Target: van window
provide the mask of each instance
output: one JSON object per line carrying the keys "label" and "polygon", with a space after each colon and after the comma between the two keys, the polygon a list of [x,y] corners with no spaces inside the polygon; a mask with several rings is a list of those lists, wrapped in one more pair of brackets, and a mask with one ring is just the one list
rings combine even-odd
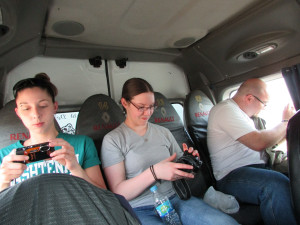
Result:
{"label": "van window", "polygon": [[172,103],[172,107],[173,106],[180,117],[182,122],[184,122],[183,117],[183,106],[181,104],[177,103]]}
{"label": "van window", "polygon": [[68,112],[66,113],[59,113],[55,114],[55,117],[63,133],[74,134],[75,134],[76,124],[77,119],[78,115],[78,112]]}

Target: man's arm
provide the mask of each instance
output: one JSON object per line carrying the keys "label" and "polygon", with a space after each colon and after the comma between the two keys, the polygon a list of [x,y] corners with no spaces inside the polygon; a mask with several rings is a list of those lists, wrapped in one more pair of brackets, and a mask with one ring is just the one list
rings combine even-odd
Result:
{"label": "man's arm", "polygon": [[295,110],[294,107],[289,104],[285,106],[285,107],[282,114],[282,122],[280,122],[277,126],[272,129],[262,130],[258,131],[254,131],[242,136],[239,138],[237,140],[248,147],[256,151],[261,151],[269,147],[271,147],[277,144],[283,140],[286,136],[286,130],[288,122],[289,119],[295,114]]}
{"label": "man's arm", "polygon": [[269,147],[271,147],[278,143],[283,139],[285,138],[286,134],[286,132],[287,122],[282,122],[272,129],[264,130],[258,130],[254,131],[242,136],[239,138],[237,140],[248,147],[256,151],[261,151]]}

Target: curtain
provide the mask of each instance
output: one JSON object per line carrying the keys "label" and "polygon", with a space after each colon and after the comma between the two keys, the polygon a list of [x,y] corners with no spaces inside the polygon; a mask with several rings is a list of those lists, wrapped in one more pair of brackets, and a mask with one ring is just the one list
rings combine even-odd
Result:
{"label": "curtain", "polygon": [[282,69],[282,74],[284,78],[288,88],[296,110],[299,110],[300,106],[300,64],[298,64],[291,67],[287,67]]}

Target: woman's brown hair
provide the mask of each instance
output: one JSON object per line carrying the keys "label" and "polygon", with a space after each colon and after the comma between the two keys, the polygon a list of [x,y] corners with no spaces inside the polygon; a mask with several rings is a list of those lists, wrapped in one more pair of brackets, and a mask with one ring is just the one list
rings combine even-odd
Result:
{"label": "woman's brown hair", "polygon": [[141,78],[131,78],[124,83],[122,91],[122,98],[123,98],[128,101],[131,101],[134,96],[144,93],[149,92],[154,92],[152,86],[145,80]]}
{"label": "woman's brown hair", "polygon": [[18,92],[27,88],[39,87],[40,88],[47,91],[47,92],[51,97],[53,102],[55,102],[55,96],[56,96],[58,92],[56,87],[52,82],[51,84],[49,76],[45,73],[37,73],[34,78],[29,78],[21,80],[16,83],[13,88],[13,92],[15,99],[17,98],[18,94]]}

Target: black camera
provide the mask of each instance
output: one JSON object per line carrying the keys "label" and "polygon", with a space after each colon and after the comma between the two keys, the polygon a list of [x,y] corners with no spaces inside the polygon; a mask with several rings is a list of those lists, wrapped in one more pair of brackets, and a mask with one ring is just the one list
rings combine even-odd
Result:
{"label": "black camera", "polygon": [[32,145],[16,149],[16,155],[28,155],[29,157],[29,159],[25,161],[22,162],[25,163],[29,163],[46,159],[51,158],[50,155],[54,150],[54,147],[50,147],[49,144],[49,142],[43,142],[45,143],[35,144],[37,145]]}
{"label": "black camera", "polygon": [[193,156],[192,153],[187,152],[189,151],[184,151],[184,154],[178,159],[177,159],[176,163],[181,163],[191,165],[193,166],[193,169],[180,169],[183,171],[190,173],[197,173],[200,169],[202,165],[202,161],[198,159],[198,157]]}

